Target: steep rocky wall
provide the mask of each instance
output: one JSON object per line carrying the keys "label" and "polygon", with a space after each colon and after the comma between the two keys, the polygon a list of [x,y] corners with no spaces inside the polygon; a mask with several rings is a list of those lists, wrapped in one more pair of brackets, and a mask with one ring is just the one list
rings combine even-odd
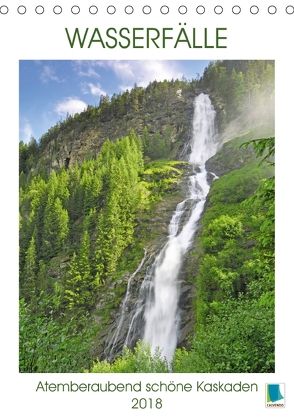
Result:
{"label": "steep rocky wall", "polygon": [[114,140],[128,134],[133,129],[141,136],[145,127],[150,136],[157,135],[168,135],[171,147],[170,159],[173,159],[180,155],[185,143],[189,141],[191,130],[191,123],[193,112],[193,100],[196,93],[192,91],[182,94],[171,92],[168,97],[161,101],[157,102],[153,100],[143,108],[135,112],[129,112],[123,116],[112,118],[103,121],[97,116],[96,118],[85,113],[82,120],[70,121],[54,131],[50,137],[43,146],[42,153],[38,166],[48,169],[66,167],[82,161],[86,158],[94,157],[98,154],[103,143],[107,139]]}

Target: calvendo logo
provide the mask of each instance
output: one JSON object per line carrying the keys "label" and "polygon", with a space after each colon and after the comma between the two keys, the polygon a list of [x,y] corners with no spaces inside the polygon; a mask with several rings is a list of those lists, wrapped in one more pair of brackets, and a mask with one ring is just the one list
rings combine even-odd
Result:
{"label": "calvendo logo", "polygon": [[281,383],[277,384],[266,384],[266,407],[276,408],[280,408],[285,406],[285,384]]}

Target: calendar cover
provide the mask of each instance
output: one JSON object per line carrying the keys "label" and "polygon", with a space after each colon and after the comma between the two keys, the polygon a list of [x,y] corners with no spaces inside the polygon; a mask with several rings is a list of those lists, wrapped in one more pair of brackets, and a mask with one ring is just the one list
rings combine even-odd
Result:
{"label": "calendar cover", "polygon": [[182,1],[84,2],[61,0],[36,3],[12,1],[0,4],[2,149],[2,265],[3,301],[1,305],[4,335],[2,341],[4,372],[2,382],[4,416],[20,414],[24,417],[103,414],[126,417],[144,415],[159,417],[202,414],[228,417],[269,416],[271,408],[278,417],[293,414],[289,328],[291,313],[291,238],[293,230],[291,192],[293,142],[291,138],[294,3],[286,2]]}

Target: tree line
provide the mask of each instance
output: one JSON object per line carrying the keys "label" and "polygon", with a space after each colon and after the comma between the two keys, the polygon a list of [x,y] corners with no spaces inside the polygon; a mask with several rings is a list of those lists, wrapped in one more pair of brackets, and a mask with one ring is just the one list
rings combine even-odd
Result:
{"label": "tree line", "polygon": [[[140,200],[139,176],[143,169],[142,148],[141,141],[133,132],[129,135],[115,142],[106,141],[97,159],[83,162],[80,166],[76,165],[68,170],[64,169],[58,172],[52,171],[48,178],[38,175],[20,189],[20,255],[21,341],[21,365],[22,371],[39,371],[38,361],[29,366],[28,361],[32,361],[27,346],[34,343],[37,336],[45,339],[50,336],[42,329],[47,327],[70,341],[72,336],[74,342],[79,326],[83,332],[87,331],[81,324],[89,320],[89,314],[95,305],[101,284],[115,272],[117,263],[123,252],[132,241],[135,227],[135,216]],[[73,328],[67,327],[75,317]],[[66,335],[67,330],[75,335]]]}

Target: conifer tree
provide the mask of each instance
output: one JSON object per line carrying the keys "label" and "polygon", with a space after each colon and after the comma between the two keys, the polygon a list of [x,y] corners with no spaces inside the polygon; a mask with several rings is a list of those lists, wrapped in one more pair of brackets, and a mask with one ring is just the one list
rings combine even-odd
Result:
{"label": "conifer tree", "polygon": [[70,263],[70,267],[67,278],[66,278],[64,295],[66,304],[70,310],[74,308],[79,305],[81,301],[80,298],[80,287],[82,280],[82,278],[79,271],[77,257],[76,253],[74,253]]}
{"label": "conifer tree", "polygon": [[69,229],[69,219],[67,210],[63,207],[60,198],[53,199],[55,198],[53,196],[49,196],[44,216],[44,230],[43,253],[44,259],[50,258],[56,255],[58,251],[60,251],[68,235]]}
{"label": "conifer tree", "polygon": [[45,293],[48,287],[47,267],[46,263],[42,260],[40,260],[39,265],[38,273],[37,278],[37,284],[40,291],[40,292],[44,291]]}
{"label": "conifer tree", "polygon": [[33,301],[35,298],[37,293],[36,288],[37,269],[36,250],[35,239],[33,235],[26,253],[25,262],[23,272],[23,291],[24,295],[29,301]]}
{"label": "conifer tree", "polygon": [[97,282],[94,281],[91,275],[90,260],[89,253],[90,255],[90,240],[88,231],[85,230],[82,237],[81,246],[78,255],[75,252],[70,263],[70,267],[65,284],[65,300],[67,305],[70,310],[80,307],[92,307],[93,302],[95,299],[95,293],[97,286]]}

